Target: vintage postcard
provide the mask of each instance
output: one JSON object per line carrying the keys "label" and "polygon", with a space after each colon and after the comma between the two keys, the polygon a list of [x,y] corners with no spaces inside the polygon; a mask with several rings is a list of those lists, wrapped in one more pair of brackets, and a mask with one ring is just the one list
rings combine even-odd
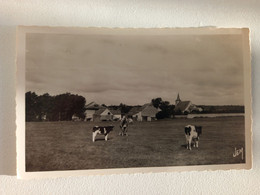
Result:
{"label": "vintage postcard", "polygon": [[250,169],[252,165],[251,140],[251,69],[250,60],[249,29],[200,28],[152,29],[88,28],[45,27],[18,27],[17,32],[17,176],[24,179],[40,177],[49,177],[124,173],[211,170]]}

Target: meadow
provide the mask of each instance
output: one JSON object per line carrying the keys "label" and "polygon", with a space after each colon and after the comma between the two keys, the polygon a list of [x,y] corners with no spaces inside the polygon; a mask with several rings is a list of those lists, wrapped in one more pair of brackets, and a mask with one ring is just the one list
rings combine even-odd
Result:
{"label": "meadow", "polygon": [[[177,166],[202,165],[223,164],[244,163],[245,161],[241,156],[233,157],[234,148],[245,148],[245,137],[244,116],[226,117],[212,118],[174,119],[161,120],[149,122],[135,122],[129,126],[128,132],[129,136],[122,137],[118,135],[120,131],[119,122],[74,122],[70,121],[56,122],[26,122],[26,171],[45,171],[68,170],[96,169],[115,168]],[[198,125],[202,126],[202,134],[200,137],[199,148],[192,148],[192,151],[186,149],[186,145],[184,130],[184,126],[189,124]],[[92,143],[92,128],[96,125],[115,125],[114,131],[110,132],[107,143],[102,135],[96,136],[96,142]]]}

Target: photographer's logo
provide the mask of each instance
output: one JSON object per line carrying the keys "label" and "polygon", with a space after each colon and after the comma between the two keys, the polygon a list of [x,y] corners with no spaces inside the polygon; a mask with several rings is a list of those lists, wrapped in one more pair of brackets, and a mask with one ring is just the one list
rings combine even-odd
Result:
{"label": "photographer's logo", "polygon": [[236,157],[240,155],[241,153],[241,157],[243,161],[244,156],[244,152],[243,147],[239,149],[238,150],[235,146],[235,150],[233,154],[233,157]]}

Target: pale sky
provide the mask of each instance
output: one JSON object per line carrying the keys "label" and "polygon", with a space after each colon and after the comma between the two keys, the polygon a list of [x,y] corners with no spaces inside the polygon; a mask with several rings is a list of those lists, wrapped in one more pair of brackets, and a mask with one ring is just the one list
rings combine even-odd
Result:
{"label": "pale sky", "polygon": [[91,35],[55,34],[35,34],[26,35],[26,91],[33,91],[40,95],[44,93],[55,95],[68,92],[81,95],[86,98],[87,103],[94,101],[98,103],[107,105],[124,103],[130,105],[141,105],[150,102],[152,98],[160,97],[173,104],[179,92],[181,100],[189,100],[198,105],[244,105],[243,92],[243,68],[242,39],[241,35],[147,35]]}

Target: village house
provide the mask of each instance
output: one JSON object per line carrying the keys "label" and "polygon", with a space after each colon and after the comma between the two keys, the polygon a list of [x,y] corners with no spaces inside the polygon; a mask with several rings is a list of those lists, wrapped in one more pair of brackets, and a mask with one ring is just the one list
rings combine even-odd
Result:
{"label": "village house", "polygon": [[199,107],[198,107],[190,101],[181,101],[179,94],[178,93],[177,98],[175,101],[175,106],[174,110],[176,114],[187,114],[193,112],[199,112],[203,111],[203,109]]}
{"label": "village house", "polygon": [[72,121],[81,121],[80,117],[79,117],[75,114],[73,114],[72,117]]}
{"label": "village house", "polygon": [[97,110],[95,110],[95,113],[93,115],[93,120],[91,121],[116,121],[121,120],[121,111],[118,109],[114,109],[106,107],[101,107]]}
{"label": "village house", "polygon": [[109,109],[105,107],[103,107],[101,108],[94,113],[93,118],[94,121],[109,121],[113,120],[113,115]]}
{"label": "village house", "polygon": [[115,121],[121,120],[122,118],[121,110],[119,109],[115,109],[109,108],[110,111],[113,116],[112,119]]}
{"label": "village house", "polygon": [[161,111],[158,107],[158,109],[154,107],[151,103],[147,103],[149,104],[144,104],[143,106],[133,107],[128,114],[129,116],[133,118],[133,120],[140,121],[148,121],[157,120],[156,118],[156,114]]}
{"label": "village house", "polygon": [[89,104],[85,106],[86,111],[85,112],[85,121],[93,121],[94,119],[94,115],[96,111],[104,107],[102,106],[101,106],[98,104],[94,102],[93,102],[89,103]]}

